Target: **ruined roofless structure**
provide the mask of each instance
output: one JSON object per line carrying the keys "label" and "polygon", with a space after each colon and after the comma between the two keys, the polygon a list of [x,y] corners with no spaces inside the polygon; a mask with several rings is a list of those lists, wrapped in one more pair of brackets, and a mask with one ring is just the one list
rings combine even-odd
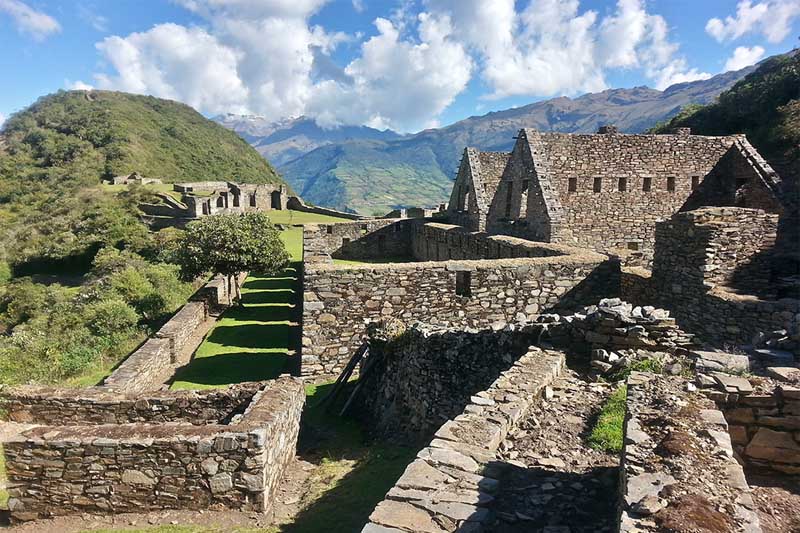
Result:
{"label": "ruined roofless structure", "polygon": [[448,220],[469,230],[510,235],[531,240],[591,248],[601,252],[628,255],[647,265],[652,259],[656,220],[703,206],[731,206],[763,209],[770,213],[781,214],[781,207],[775,192],[781,180],[777,175],[742,135],[715,137],[692,135],[686,127],[671,135],[621,134],[612,126],[605,126],[596,134],[545,133],[530,129],[521,129],[511,153],[481,152],[473,147],[465,149],[448,207]]}

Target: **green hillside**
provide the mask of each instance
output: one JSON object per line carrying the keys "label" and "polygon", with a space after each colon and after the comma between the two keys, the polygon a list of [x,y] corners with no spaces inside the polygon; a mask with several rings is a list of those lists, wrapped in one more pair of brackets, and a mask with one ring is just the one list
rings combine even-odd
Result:
{"label": "green hillside", "polygon": [[135,172],[167,182],[228,179],[243,182],[282,182],[271,166],[242,139],[183,104],[150,97],[110,92],[84,92],[72,91],[43,97],[29,108],[9,118],[0,136],[0,383],[37,382],[68,382],[88,384],[96,381],[184,302],[195,287],[178,279],[178,267],[171,262],[176,229],[152,233],[142,221],[137,206],[144,200],[151,200],[155,189],[138,186],[115,188],[100,185],[102,178]]}
{"label": "green hillside", "polygon": [[398,206],[427,206],[448,200],[452,186],[452,176],[448,177],[442,171],[436,156],[430,146],[424,144],[377,141],[354,141],[341,144],[323,146],[285,165],[281,169],[288,176],[293,176],[291,185],[305,199],[316,204],[339,209],[349,209],[365,215],[384,214]]}
{"label": "green hillside", "polygon": [[744,133],[763,155],[780,166],[789,168],[800,160],[800,54],[796,51],[785,55],[776,56],[765,61],[754,71],[719,96],[718,101],[706,106],[687,106],[673,119],[654,128],[657,133],[667,132],[677,127],[691,127],[694,134],[723,135]]}

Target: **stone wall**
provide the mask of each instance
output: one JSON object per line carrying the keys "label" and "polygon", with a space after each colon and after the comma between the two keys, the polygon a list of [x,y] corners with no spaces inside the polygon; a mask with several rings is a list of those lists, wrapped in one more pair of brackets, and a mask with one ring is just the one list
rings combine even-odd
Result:
{"label": "stone wall", "polygon": [[339,372],[363,341],[366,323],[388,316],[407,321],[422,320],[439,326],[482,328],[533,319],[543,312],[576,309],[605,297],[617,296],[619,288],[619,264],[590,251],[576,250],[572,255],[518,259],[474,260],[342,266],[307,263],[304,277],[303,342],[302,375],[327,375]]}
{"label": "stone wall", "polygon": [[438,223],[425,223],[412,226],[412,250],[414,258],[420,261],[472,260],[483,259],[549,257],[568,255],[576,252],[575,248],[561,245],[531,241],[504,235],[490,235],[479,232],[470,232],[461,226]]}
{"label": "stone wall", "polygon": [[202,391],[160,391],[145,393],[114,393],[100,387],[77,388],[71,389],[40,386],[21,386],[0,390],[0,404],[7,420],[19,423],[33,423],[59,426],[109,424],[185,422],[192,424],[204,424],[215,423],[242,412],[262,385],[257,383],[246,383],[225,388]]}
{"label": "stone wall", "polygon": [[184,365],[189,361],[194,348],[202,342],[202,337],[195,334],[199,327],[204,324],[208,316],[205,302],[190,301],[186,304],[149,339],[141,346],[127,357],[103,382],[103,386],[121,392],[142,392],[160,388],[172,375],[177,367]]}
{"label": "stone wall", "polygon": [[[800,388],[796,385],[780,385],[767,390],[754,388],[747,380],[737,376],[726,376],[716,373],[716,383],[710,384],[711,390],[706,393],[716,401],[729,425],[729,432],[737,455],[750,467],[765,468],[789,474],[800,475]],[[778,371],[791,371],[800,381],[800,370],[793,367],[774,369]],[[742,388],[734,388],[737,384]]]}
{"label": "stone wall", "polygon": [[700,531],[761,532],[759,520],[742,468],[733,457],[733,450],[725,419],[714,403],[695,390],[690,392],[685,379],[633,372],[628,381],[622,462],[620,532]]}
{"label": "stone wall", "polygon": [[[768,249],[774,238],[776,216],[754,209],[732,208],[707,208],[700,210],[677,214],[669,220],[658,224],[653,273],[646,290],[641,290],[646,281],[641,278],[637,284],[635,273],[629,272],[622,277],[628,279],[626,287],[638,286],[639,294],[645,299],[636,303],[647,303],[669,309],[682,328],[713,344],[750,344],[757,334],[783,329],[797,332],[800,301],[793,299],[770,300],[769,289],[772,285],[768,271]],[[759,295],[735,294],[728,285],[743,291],[759,288]]]}
{"label": "stone wall", "polygon": [[734,208],[704,208],[693,211],[679,213],[657,225],[656,232],[657,239],[653,271],[653,281],[657,286],[679,294],[683,287],[689,292],[704,287],[721,286],[751,295],[770,286],[769,252],[775,244],[778,216],[756,209]]}
{"label": "stone wall", "polygon": [[197,426],[183,420],[167,425],[147,423],[55,426],[43,425],[27,430],[4,443],[10,497],[9,504],[12,520],[19,521],[64,514],[142,512],[164,509],[216,509],[223,508],[269,512],[275,491],[285,468],[294,455],[304,397],[303,383],[290,377],[263,384],[263,390],[257,392],[245,413],[227,425],[220,422]]}
{"label": "stone wall", "polygon": [[422,449],[397,482],[373,511],[362,533],[410,532],[480,532],[491,518],[493,495],[497,492],[498,484],[492,463],[496,459],[499,445],[535,405],[545,389],[560,373],[564,364],[564,354],[531,348],[484,390],[470,397],[461,414],[446,422],[438,429],[428,447]]}
{"label": "stone wall", "polygon": [[371,338],[369,355],[362,368],[370,368],[368,373],[363,375],[361,398],[363,410],[375,432],[407,443],[420,444],[426,443],[443,422],[456,417],[470,401],[471,396],[489,387],[501,373],[527,352],[541,328],[533,326],[517,327],[510,325],[500,331],[489,329],[477,331],[464,331],[416,324],[403,334],[387,343]]}
{"label": "stone wall", "polygon": [[355,213],[345,212],[325,207],[308,205],[298,196],[288,196],[287,209],[310,213],[330,216],[347,219],[356,220],[364,219],[365,217]]}
{"label": "stone wall", "polygon": [[373,219],[356,222],[348,222],[325,224],[304,224],[303,229],[303,256],[305,262],[331,263],[333,258],[364,261],[374,260],[383,261],[411,258],[411,229],[415,220],[401,219]]}
{"label": "stone wall", "polygon": [[637,249],[646,263],[653,251],[655,220],[676,213],[734,143],[734,137],[709,137],[686,135],[621,135],[613,133],[592,135],[544,133],[524,129],[519,135],[513,159],[508,168],[520,167],[518,172],[505,174],[489,216],[501,226],[517,220],[516,225],[526,226],[513,231],[514,235],[592,248],[605,252],[621,249]]}
{"label": "stone wall", "polygon": [[[192,296],[189,302],[182,307],[155,333],[125,359],[103,382],[103,386],[116,391],[135,393],[159,389],[171,378],[177,368],[188,363],[194,351],[202,342],[205,331],[210,324],[209,319],[211,313],[218,314],[230,305],[227,282],[224,276],[215,276]],[[240,277],[240,283],[246,278],[247,274],[243,273]]]}

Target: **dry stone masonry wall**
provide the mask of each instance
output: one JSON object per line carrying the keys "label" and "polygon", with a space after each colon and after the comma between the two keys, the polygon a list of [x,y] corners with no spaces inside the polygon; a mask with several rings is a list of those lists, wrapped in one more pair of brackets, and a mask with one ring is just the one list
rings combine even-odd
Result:
{"label": "dry stone masonry wall", "polygon": [[501,327],[508,323],[529,320],[549,310],[577,308],[607,296],[615,296],[618,290],[618,265],[597,254],[584,251],[572,255],[540,258],[429,262],[398,264],[356,265],[345,268],[333,265],[307,265],[304,277],[303,342],[302,375],[323,375],[338,373],[363,341],[366,323],[389,315],[407,322],[419,320],[442,326],[468,328]]}
{"label": "dry stone masonry wall", "polygon": [[305,262],[313,262],[332,263],[332,259],[365,260],[375,260],[386,261],[390,259],[408,259],[411,255],[411,228],[414,221],[406,219],[377,219],[358,222],[323,224],[306,224],[303,228],[303,253]]}
{"label": "dry stone masonry wall", "polygon": [[648,303],[669,309],[683,329],[697,334],[704,341],[718,344],[750,344],[759,333],[780,330],[797,332],[800,321],[800,301],[788,298],[775,300],[767,293],[762,296],[734,293],[727,284],[739,285],[750,291],[760,281],[762,290],[770,286],[767,262],[769,243],[774,241],[776,217],[760,210],[739,208],[708,208],[676,215],[657,225],[656,253],[652,277],[635,282],[636,274],[629,271],[622,278],[628,280],[625,287],[633,290]]}
{"label": "dry stone masonry wall", "polygon": [[[303,383],[293,377],[262,384],[243,414],[233,417],[228,425],[221,420],[198,426],[197,410],[207,409],[220,413],[209,405],[181,408],[187,418],[176,415],[172,423],[148,423],[99,424],[93,419],[90,425],[46,425],[33,427],[4,443],[10,496],[9,503],[12,519],[19,521],[62,514],[139,512],[163,509],[192,509],[223,508],[269,512],[275,490],[286,466],[294,455],[304,397]],[[43,409],[29,409],[33,422],[48,423],[50,418]],[[154,411],[163,408],[167,402],[161,397],[143,398]],[[104,411],[115,416],[131,411],[129,404],[114,408],[106,405]],[[178,393],[174,404],[196,400]],[[85,412],[83,407],[73,407],[75,417]],[[134,404],[132,420],[139,418]],[[16,413],[24,407],[16,404]]]}
{"label": "dry stone masonry wall", "polygon": [[387,343],[371,338],[369,358],[363,367],[370,367],[369,373],[363,376],[362,406],[375,432],[410,443],[427,442],[442,422],[458,415],[470,401],[471,396],[485,389],[518,358],[526,353],[530,344],[535,341],[539,328],[534,326],[518,327],[510,325],[500,331],[491,330],[465,331],[415,324],[401,335]]}
{"label": "dry stone masonry wall", "polygon": [[263,384],[249,383],[227,388],[204,391],[160,391],[145,393],[116,393],[100,387],[66,389],[41,386],[20,386],[0,391],[0,404],[9,421],[20,423],[33,423],[57,426],[109,424],[184,422],[194,424],[217,423],[243,410]]}
{"label": "dry stone masonry wall", "polygon": [[500,444],[536,403],[544,390],[562,370],[564,363],[563,354],[531,348],[485,390],[472,396],[462,413],[439,428],[429,446],[422,449],[381,503],[376,507],[362,533],[412,532],[445,533],[460,531],[480,532],[491,519],[492,513],[491,506],[498,488],[498,482],[492,466]]}

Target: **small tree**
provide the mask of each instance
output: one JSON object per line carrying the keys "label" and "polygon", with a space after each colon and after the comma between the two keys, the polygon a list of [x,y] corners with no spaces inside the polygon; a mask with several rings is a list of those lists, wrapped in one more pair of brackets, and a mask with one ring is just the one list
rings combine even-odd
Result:
{"label": "small tree", "polygon": [[226,276],[229,295],[235,288],[235,300],[240,301],[239,275],[244,272],[256,272],[268,275],[277,273],[288,265],[289,255],[280,237],[279,232],[264,213],[255,212],[243,214],[225,214],[206,217],[190,224],[179,242],[176,259],[181,268],[181,275],[186,281],[208,273],[216,273]]}

